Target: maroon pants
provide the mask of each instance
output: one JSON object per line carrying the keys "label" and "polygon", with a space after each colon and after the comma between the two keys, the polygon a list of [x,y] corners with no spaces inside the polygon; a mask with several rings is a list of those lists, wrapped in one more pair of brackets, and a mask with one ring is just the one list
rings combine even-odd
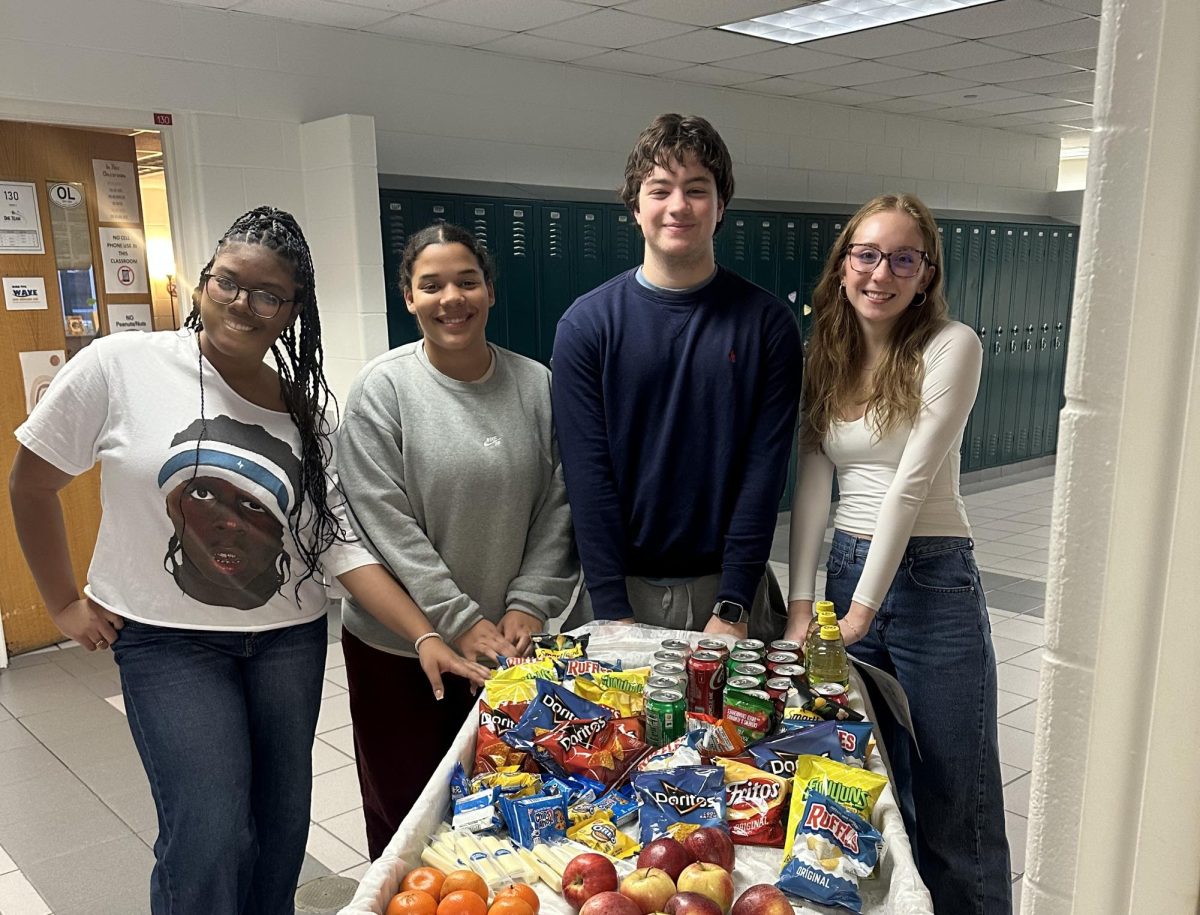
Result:
{"label": "maroon pants", "polygon": [[358,778],[362,797],[370,859],[378,858],[417,799],[448,750],[474,702],[468,681],[450,674],[444,678],[445,698],[437,702],[418,661],[377,650],[343,629],[342,642],[346,666]]}

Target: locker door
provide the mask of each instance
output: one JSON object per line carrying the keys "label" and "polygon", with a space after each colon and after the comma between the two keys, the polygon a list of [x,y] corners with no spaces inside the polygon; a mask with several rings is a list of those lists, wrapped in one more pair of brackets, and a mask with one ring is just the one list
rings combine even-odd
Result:
{"label": "locker door", "polygon": [[1002,411],[1004,396],[1004,366],[1007,349],[1006,327],[1011,289],[1011,272],[1016,250],[1016,231],[1010,227],[992,226],[987,230],[980,310],[980,323],[984,328],[983,340],[985,345],[983,375],[986,381],[986,398],[983,403],[982,452],[979,467],[986,468],[1001,464],[1000,447]]}
{"label": "locker door", "polygon": [[1047,400],[1051,392],[1051,385],[1049,373],[1050,354],[1049,349],[1055,299],[1062,260],[1062,230],[1050,228],[1044,230],[1047,239],[1045,269],[1043,276],[1039,314],[1033,336],[1033,344],[1037,359],[1037,363],[1032,400],[1032,423],[1031,456],[1038,456],[1045,453],[1046,440]]}
{"label": "locker door", "polygon": [[631,215],[623,205],[608,206],[606,213],[606,231],[604,249],[606,278],[610,278],[641,264],[643,255],[643,242],[639,228]]}
{"label": "locker door", "polygon": [[1059,414],[1063,404],[1063,391],[1066,350],[1074,283],[1078,229],[1069,229],[1064,232],[1062,261],[1058,279],[1052,317],[1048,331],[1050,335],[1048,370],[1050,381],[1050,392],[1047,398],[1046,439],[1046,452],[1051,453],[1056,450]]}
{"label": "locker door", "polygon": [[1029,242],[1029,256],[1023,288],[1023,312],[1019,324],[1017,363],[1019,367],[1020,385],[1016,418],[1016,441],[1013,459],[1017,461],[1028,459],[1036,453],[1032,449],[1035,404],[1034,397],[1039,371],[1039,352],[1036,346],[1036,334],[1040,320],[1048,241],[1046,227],[1031,227],[1023,230],[1023,240],[1027,235]]}
{"label": "locker door", "polygon": [[1001,274],[1002,287],[1007,287],[1007,293],[1003,299],[1005,306],[1004,312],[998,316],[1004,323],[1003,372],[1001,416],[998,429],[999,441],[998,463],[1002,465],[1015,460],[1018,419],[1017,415],[1020,387],[1020,341],[1024,312],[1024,303],[1030,256],[1030,237],[1028,228],[1006,227],[1005,232],[1014,232],[1014,256],[1006,262],[1007,270]]}
{"label": "locker door", "polygon": [[786,302],[799,321],[800,312],[802,281],[801,266],[801,254],[803,218],[798,216],[785,216],[780,219],[780,254],[778,283],[778,296]]}
{"label": "locker door", "polygon": [[461,224],[461,219],[459,213],[459,199],[456,195],[448,194],[432,194],[418,193],[413,195],[414,213],[414,220],[412,232],[438,222],[447,222]]}
{"label": "locker door", "polygon": [[802,339],[807,342],[812,328],[812,294],[821,272],[829,244],[828,237],[827,220],[816,216],[806,216],[801,218],[801,233],[800,276],[798,314],[800,319]]}
{"label": "locker door", "polygon": [[499,208],[500,231],[497,236],[497,255],[500,279],[504,285],[503,315],[508,349],[531,358],[539,359],[537,306],[538,298],[537,274],[535,266],[534,211],[529,203],[504,202]]}
{"label": "locker door", "polygon": [[[967,235],[963,271],[963,304],[960,319],[974,329],[979,337],[987,359],[986,328],[980,316],[980,301],[984,256],[985,226],[970,223],[965,230]],[[982,419],[986,397],[986,372],[982,372],[978,394],[964,433],[962,470],[974,470],[979,468],[982,458]]]}
{"label": "locker door", "polygon": [[724,224],[717,237],[716,244],[716,256],[719,263],[743,277],[753,281],[752,240],[752,215],[744,212],[727,213]]}
{"label": "locker door", "polygon": [[572,292],[571,301],[599,286],[608,278],[604,253],[604,205],[573,204],[571,208],[573,230],[572,259]]}
{"label": "locker door", "polygon": [[384,189],[380,191],[381,230],[383,246],[383,266],[387,307],[389,346],[393,348],[419,339],[420,335],[415,319],[408,313],[399,284],[399,276],[402,254],[410,233],[413,229],[414,212],[412,196],[398,191]]}
{"label": "locker door", "polygon": [[553,349],[553,343],[557,322],[574,299],[571,262],[571,213],[569,207],[561,204],[540,204],[537,208],[537,258],[538,274],[537,323],[538,334],[537,357],[542,363],[549,365]]}
{"label": "locker door", "polygon": [[[467,229],[482,243],[499,267],[497,246],[500,238],[498,210],[496,201],[466,198],[458,201],[457,216],[462,226]],[[499,271],[496,286],[496,302],[488,316],[487,336],[490,341],[508,349],[507,312],[509,297],[504,273]]]}
{"label": "locker door", "polygon": [[779,217],[771,214],[758,214],[751,217],[751,249],[750,280],[775,295],[780,295],[779,280],[779,259],[780,255],[779,232]]}
{"label": "locker door", "polygon": [[969,237],[969,226],[962,223],[949,223],[944,226],[943,252],[945,275],[945,293],[949,306],[951,319],[964,321],[965,301],[965,289],[967,269],[966,259]]}

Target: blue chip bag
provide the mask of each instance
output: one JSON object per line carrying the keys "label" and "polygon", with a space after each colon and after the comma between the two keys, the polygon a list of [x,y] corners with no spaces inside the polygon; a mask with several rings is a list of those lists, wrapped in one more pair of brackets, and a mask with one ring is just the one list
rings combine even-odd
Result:
{"label": "blue chip bag", "polygon": [[580,719],[613,718],[614,711],[581,698],[560,684],[540,679],[536,681],[537,695],[530,702],[515,727],[500,735],[500,739],[515,749],[533,753],[533,740],[542,733],[549,731],[566,721]]}
{"label": "blue chip bag", "polygon": [[639,772],[633,776],[633,785],[637,798],[641,802],[640,821],[640,837],[643,845],[666,834],[680,840],[704,825],[725,828],[725,799],[724,770],[719,766],[695,766]]}
{"label": "blue chip bag", "polygon": [[501,815],[499,804],[501,793],[499,788],[488,788],[454,801],[452,825],[454,829],[464,829],[474,832],[500,830],[504,825]]}
{"label": "blue chip bag", "polygon": [[795,774],[797,757],[803,755],[821,756],[842,762],[843,750],[837,731],[837,722],[815,722],[813,727],[786,731],[782,734],[766,738],[746,748],[756,767],[770,774],[791,779]]}
{"label": "blue chip bag", "polygon": [[452,801],[457,801],[471,794],[470,781],[467,776],[464,768],[460,762],[455,762],[450,778],[450,794]]}
{"label": "blue chip bag", "polygon": [[[836,721],[828,722],[817,719],[793,718],[785,718],[782,723],[783,729],[787,731],[806,731],[822,725],[832,723],[837,726],[837,734],[842,750],[840,761],[861,768],[865,767],[866,754],[873,726],[870,721]],[[836,760],[840,757],[830,756]]]}
{"label": "blue chip bag", "polygon": [[857,888],[859,879],[869,876],[878,862],[883,846],[883,836],[865,820],[820,792],[810,791],[800,814],[790,826],[794,834],[776,886],[786,893],[827,906],[839,906],[856,913],[862,913],[862,900]]}

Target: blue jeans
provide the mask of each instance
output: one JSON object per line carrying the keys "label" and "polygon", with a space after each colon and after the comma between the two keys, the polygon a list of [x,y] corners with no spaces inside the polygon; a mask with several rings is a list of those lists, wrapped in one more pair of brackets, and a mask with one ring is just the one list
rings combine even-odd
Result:
{"label": "blue jeans", "polygon": [[[866,636],[849,649],[853,655],[896,676],[908,696],[919,758],[906,731],[896,723],[881,700],[874,701],[879,728],[892,764],[893,780],[920,872],[940,915],[1011,915],[1011,883],[996,724],[996,664],[982,585],[969,538],[911,537],[892,584]],[[826,595],[841,618],[848,610],[872,542],[836,530],[827,567]]]}
{"label": "blue jeans", "polygon": [[311,798],[311,752],[319,709],[327,641],[325,617],[306,624],[261,632],[199,631],[159,627],[127,620],[113,647],[120,674],[128,722],[149,781],[159,820],[151,885],[151,907],[154,915],[215,915],[293,915],[296,884],[305,854]]}

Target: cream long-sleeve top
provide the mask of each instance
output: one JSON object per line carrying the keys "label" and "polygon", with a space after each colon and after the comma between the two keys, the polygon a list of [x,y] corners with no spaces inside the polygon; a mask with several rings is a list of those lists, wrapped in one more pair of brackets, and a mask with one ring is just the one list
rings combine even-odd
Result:
{"label": "cream long-sleeve top", "polygon": [[961,441],[978,390],[983,352],[975,331],[960,322],[949,321],[930,338],[923,354],[924,370],[919,411],[913,423],[904,423],[879,439],[868,416],[852,421],[834,421],[820,451],[801,452],[800,476],[793,499],[790,544],[790,600],[814,600],[816,572],[828,516],[833,477],[836,471],[840,497],[833,520],[836,529],[873,538],[853,600],[877,610],[888,592],[911,536],[971,536],[971,530],[959,489]]}

